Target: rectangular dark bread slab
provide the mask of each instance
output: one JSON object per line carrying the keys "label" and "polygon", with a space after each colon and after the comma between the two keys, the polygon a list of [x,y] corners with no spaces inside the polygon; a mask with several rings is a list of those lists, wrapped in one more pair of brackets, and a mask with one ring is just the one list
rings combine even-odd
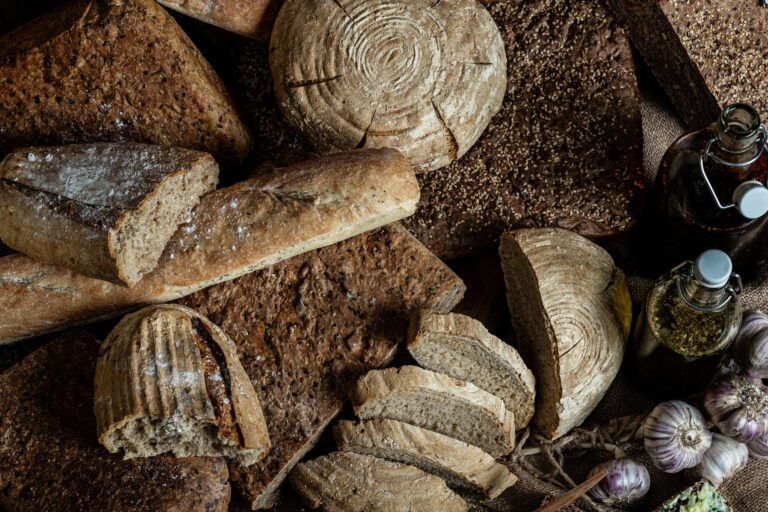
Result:
{"label": "rectangular dark bread slab", "polygon": [[733,102],[751,103],[764,118],[768,113],[768,9],[756,0],[611,0],[619,17],[626,25],[633,42],[687,124],[692,128],[701,128],[716,120],[722,107]]}
{"label": "rectangular dark bread slab", "polygon": [[226,464],[221,458],[198,458],[178,459],[162,457],[124,461],[121,456],[111,454],[98,443],[93,408],[93,378],[99,342],[89,333],[84,331],[68,331],[0,375],[0,509],[17,512],[55,511],[60,512],[102,511],[107,512],[225,512],[231,495]]}
{"label": "rectangular dark bread slab", "polygon": [[157,269],[133,287],[127,288],[87,277],[16,254],[0,258],[0,345],[58,330],[72,325],[90,323],[152,303],[168,302],[202,289],[276,263],[298,254],[331,244],[403,218],[415,210],[419,195],[415,177],[406,159],[397,150],[385,149],[348,152],[312,159],[259,175],[230,187],[217,190],[203,197],[188,223],[179,228],[160,259]]}
{"label": "rectangular dark bread slab", "polygon": [[346,391],[357,378],[368,370],[383,365],[392,357],[397,345],[405,340],[410,315],[423,307],[447,312],[460,300],[464,290],[463,284],[453,272],[399,225],[392,225],[331,246],[301,255],[273,266],[188,296],[178,302],[195,309],[222,327],[237,344],[241,361],[259,394],[273,447],[264,461],[248,468],[229,466],[234,486],[255,509],[271,506],[274,493],[289,471],[313,445],[346,400]]}
{"label": "rectangular dark bread slab", "polygon": [[0,156],[20,146],[105,141],[125,141],[144,142],[203,150],[214,154],[220,163],[229,164],[243,160],[248,154],[251,143],[250,134],[221,80],[174,20],[155,0],[74,0],[0,37]]}

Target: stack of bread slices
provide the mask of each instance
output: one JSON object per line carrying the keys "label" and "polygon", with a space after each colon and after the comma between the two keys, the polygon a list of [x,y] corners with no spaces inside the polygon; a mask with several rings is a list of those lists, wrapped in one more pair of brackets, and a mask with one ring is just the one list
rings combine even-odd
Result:
{"label": "stack of bread slices", "polygon": [[407,349],[419,365],[369,371],[351,388],[350,396],[358,421],[341,420],[332,428],[338,451],[298,465],[289,477],[292,486],[310,506],[336,510],[354,510],[350,495],[362,503],[393,506],[398,510],[467,510],[467,504],[453,489],[474,500],[495,499],[518,480],[500,461],[514,450],[516,431],[525,428],[533,415],[535,395],[534,376],[515,349],[493,335],[478,321],[466,316],[423,311],[412,320]]}

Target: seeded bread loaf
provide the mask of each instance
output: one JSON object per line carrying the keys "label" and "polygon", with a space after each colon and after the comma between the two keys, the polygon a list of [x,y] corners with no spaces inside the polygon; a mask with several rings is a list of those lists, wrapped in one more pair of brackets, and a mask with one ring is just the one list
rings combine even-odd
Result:
{"label": "seeded bread loaf", "polygon": [[98,443],[93,408],[93,376],[99,344],[90,333],[83,331],[68,331],[0,375],[0,509],[21,512],[55,511],[60,512],[104,511],[161,512],[225,512],[231,495],[226,464],[222,458],[189,458],[157,457],[124,461],[119,455],[110,454]]}
{"label": "seeded bread loaf", "polygon": [[251,144],[250,135],[222,82],[174,20],[155,0],[74,0],[0,37],[0,143],[0,156],[15,148],[32,145],[50,145],[102,141],[132,141],[191,148],[210,152],[224,165],[245,159]]}
{"label": "seeded bread loaf", "polygon": [[412,465],[444,479],[449,486],[492,499],[496,497],[516,483],[517,479],[506,467],[496,462],[493,457],[476,447],[445,435],[402,422],[384,419],[377,419],[358,423],[347,421],[340,421],[333,428],[334,437],[339,450],[353,452],[402,463]]}
{"label": "seeded bread loaf", "polygon": [[214,189],[218,182],[218,167],[210,154],[193,150],[138,144],[97,143],[96,144],[25,148],[15,151],[0,163],[0,239],[11,247],[39,261],[61,266],[88,276],[130,286],[134,285],[155,267],[171,236],[190,214],[202,195]]}
{"label": "seeded bread loaf", "polygon": [[440,478],[427,474],[415,467],[349,452],[335,452],[314,460],[299,464],[291,474],[290,481],[292,486],[312,509],[322,508],[325,512],[415,512],[420,511],[467,512],[467,505],[463,499],[452,492]]}
{"label": "seeded bread loaf", "polygon": [[533,415],[535,399],[535,379],[522,358],[514,348],[489,333],[479,321],[459,314],[443,314],[425,311],[413,318],[408,337],[408,350],[421,367],[472,383],[502,399],[508,409],[514,413],[516,430],[525,428]]}
{"label": "seeded bread loaf", "polygon": [[243,365],[260,397],[273,447],[266,459],[248,468],[230,464],[233,485],[252,507],[261,509],[270,506],[277,490],[295,464],[301,460],[340,410],[346,399],[347,392],[360,375],[389,361],[406,336],[408,320],[413,313],[425,307],[447,312],[461,299],[464,287],[453,272],[401,227],[396,224],[291,259],[186,297],[179,302],[193,308],[221,327],[235,341]]}
{"label": "seeded bread loaf", "polygon": [[761,1],[717,0],[612,0],[615,10],[626,25],[633,42],[687,124],[692,128],[702,128],[716,120],[723,106],[736,102],[745,102],[753,105],[763,117],[768,116],[768,102],[765,92],[768,87],[768,11]]}
{"label": "seeded bread loaf", "polygon": [[205,22],[246,37],[267,41],[271,32],[273,23],[284,0],[157,0],[162,4],[169,8]]}
{"label": "seeded bread loaf", "polygon": [[408,423],[449,436],[477,447],[498,458],[507,455],[514,449],[515,433],[513,412],[507,410],[502,400],[470,383],[414,366],[370,371],[358,381],[349,393],[356,415],[362,419],[390,419]]}
{"label": "seeded bread loaf", "polygon": [[239,360],[234,344],[220,328],[193,310],[177,305],[159,305],[143,309],[122,319],[101,345],[96,366],[94,407],[99,442],[112,453],[124,452],[126,458],[149,457],[171,452],[178,457],[206,456],[226,456],[248,467],[265,457],[271,446],[259,399]]}
{"label": "seeded bread loaf", "polygon": [[18,254],[0,258],[0,306],[5,318],[0,324],[0,344],[120,314],[147,304],[171,301],[204,288],[268,266],[297,254],[334,243],[407,216],[414,211],[419,195],[414,175],[407,161],[396,150],[369,150],[332,155],[313,159],[267,173],[206,195],[194,211],[190,220],[177,231],[163,254],[156,270],[131,289],[125,288],[40,263]]}

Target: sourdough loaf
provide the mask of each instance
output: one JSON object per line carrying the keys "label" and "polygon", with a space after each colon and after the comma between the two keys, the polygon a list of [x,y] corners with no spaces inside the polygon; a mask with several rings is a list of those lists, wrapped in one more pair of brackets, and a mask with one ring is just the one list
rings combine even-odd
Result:
{"label": "sourdough loaf", "polygon": [[168,13],[153,0],[73,0],[0,38],[0,155],[20,146],[102,141],[133,141],[191,148],[211,152],[222,163],[231,163],[244,159],[250,148],[250,136],[221,80]]}
{"label": "sourdough loaf", "polygon": [[326,512],[414,512],[419,511],[466,512],[468,508],[464,500],[452,492],[440,478],[427,474],[416,467],[349,452],[336,452],[299,464],[291,474],[290,481],[292,486],[312,509],[321,508]]}
{"label": "sourdough loaf", "polygon": [[414,366],[370,371],[358,381],[350,391],[350,396],[356,415],[362,419],[391,419],[422,427],[446,435],[475,446],[495,457],[505,456],[514,449],[515,438],[514,417],[512,412],[507,410],[502,400],[470,383]]}
{"label": "sourdough loaf", "polygon": [[431,2],[407,0],[368,0],[330,2],[326,0],[286,0],[276,20],[270,43],[270,61],[276,98],[287,120],[321,152],[361,148],[391,147],[400,149],[418,171],[430,171],[443,167],[460,157],[475,143],[501,105],[506,85],[506,59],[500,32],[484,7],[474,0]]}
{"label": "sourdough loaf", "polygon": [[347,421],[340,421],[333,428],[334,437],[339,450],[353,452],[402,463],[412,465],[444,479],[449,486],[470,492],[475,495],[493,499],[516,483],[517,479],[506,467],[496,462],[493,457],[476,447],[445,435],[402,422],[384,419],[377,419],[358,423]]}
{"label": "sourdough loaf", "polygon": [[751,103],[765,119],[768,114],[768,101],[764,92],[768,86],[768,12],[761,1],[717,0],[694,1],[690,0],[611,0],[620,18],[626,25],[633,42],[687,124],[692,128],[702,128],[716,120],[725,105],[736,102]]}
{"label": "sourdough loaf", "polygon": [[479,321],[459,314],[445,314],[425,311],[413,318],[408,334],[408,350],[421,367],[472,383],[502,399],[508,409],[514,413],[516,430],[525,428],[533,415],[535,398],[535,378],[515,349],[489,333]]}
{"label": "sourdough loaf", "polygon": [[413,213],[419,194],[414,175],[407,161],[396,150],[366,150],[321,157],[267,173],[206,195],[194,211],[190,221],[177,231],[162,256],[157,270],[130,289],[93,279],[37,262],[18,254],[0,258],[0,308],[5,316],[0,325],[0,344],[119,314],[146,304],[171,301],[198,290],[273,264],[297,254],[327,245],[394,221]]}
{"label": "sourdough loaf", "polygon": [[99,342],[86,331],[68,331],[0,375],[0,467],[0,509],[24,512],[56,511],[65,512],[98,511],[193,512],[225,512],[229,503],[230,489],[226,464],[221,458],[187,458],[157,457],[124,461],[117,455],[110,454],[98,444],[93,409],[93,377]]}
{"label": "sourdough loaf", "polygon": [[215,188],[218,182],[218,167],[210,154],[192,150],[140,144],[97,143],[96,144],[25,148],[15,151],[0,163],[0,238],[11,247],[39,261],[61,266],[95,278],[132,286],[155,267],[167,243],[178,227],[189,215],[201,196]]}
{"label": "sourdough loaf", "polygon": [[283,0],[157,0],[167,7],[202,21],[249,38],[254,38],[265,41],[269,39],[272,27]]}
{"label": "sourdough loaf", "polygon": [[220,328],[193,310],[177,305],[160,305],[149,307],[123,318],[101,345],[96,366],[94,407],[99,441],[112,453],[124,451],[126,458],[149,457],[171,452],[178,457],[207,456],[226,456],[247,467],[264,458],[270,447],[266,424],[258,397],[238,358],[235,345]]}
{"label": "sourdough loaf", "polygon": [[260,396],[273,448],[265,460],[248,468],[230,464],[233,485],[254,508],[264,508],[270,505],[274,495],[292,467],[301,460],[342,407],[348,390],[360,375],[389,361],[400,343],[405,341],[409,316],[423,307],[448,312],[461,298],[463,285],[453,272],[401,227],[395,224],[297,257],[199,292],[180,300],[182,304],[193,308],[224,329],[235,342],[243,365]]}

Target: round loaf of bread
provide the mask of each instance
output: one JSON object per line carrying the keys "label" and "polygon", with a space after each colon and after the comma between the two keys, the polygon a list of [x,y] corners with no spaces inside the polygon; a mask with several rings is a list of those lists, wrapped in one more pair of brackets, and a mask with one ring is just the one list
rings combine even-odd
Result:
{"label": "round loaf of bread", "polygon": [[436,170],[462,156],[477,140],[501,106],[506,88],[506,55],[499,30],[484,7],[474,0],[287,0],[279,14],[271,38],[270,61],[277,100],[286,118],[320,151],[338,151],[356,148],[394,147],[400,150],[419,171]]}

